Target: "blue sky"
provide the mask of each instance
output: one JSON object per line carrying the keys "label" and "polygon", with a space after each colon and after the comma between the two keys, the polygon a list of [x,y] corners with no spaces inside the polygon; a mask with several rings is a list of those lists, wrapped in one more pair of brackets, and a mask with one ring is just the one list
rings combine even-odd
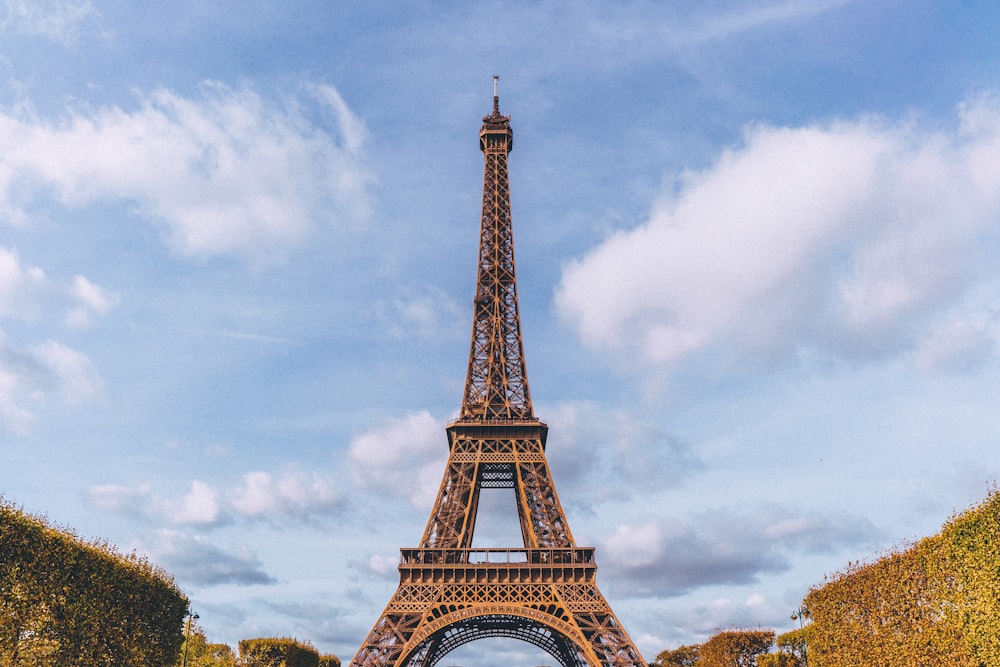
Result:
{"label": "blue sky", "polygon": [[[1000,14],[987,3],[889,1],[542,3],[174,2],[152,10],[132,2],[3,0],[0,14],[0,494],[57,524],[148,554],[176,577],[212,640],[230,642],[256,635],[294,635],[349,660],[395,589],[398,549],[418,542],[447,457],[444,425],[458,413],[468,353],[482,174],[477,132],[499,73],[501,110],[512,117],[511,181],[523,330],[535,412],[550,425],[548,459],[576,541],[597,547],[600,587],[646,657],[736,624],[791,629],[790,612],[826,574],[938,529],[951,513],[980,500],[997,479],[1000,198]],[[462,647],[448,664],[549,664],[531,647],[492,640]],[[517,533],[512,497],[488,496],[476,536],[481,546],[510,546]]]}

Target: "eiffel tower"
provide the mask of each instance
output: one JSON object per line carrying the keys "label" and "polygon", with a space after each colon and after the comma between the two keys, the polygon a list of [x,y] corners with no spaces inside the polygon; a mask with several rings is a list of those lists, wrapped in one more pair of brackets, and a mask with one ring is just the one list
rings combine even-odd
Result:
{"label": "eiffel tower", "polygon": [[[500,115],[495,76],[493,111],[483,119],[479,142],[485,161],[479,258],[470,357],[460,417],[446,427],[450,454],[439,491],[419,547],[401,549],[400,585],[351,663],[352,667],[432,667],[452,650],[468,642],[493,637],[514,638],[538,646],[565,667],[648,667],[596,585],[595,548],[576,546],[555,489],[545,455],[547,425],[535,418],[529,393],[518,310],[507,160],[514,141],[509,116]],[[481,489],[513,488],[524,546],[509,548],[472,548],[472,542]]]}

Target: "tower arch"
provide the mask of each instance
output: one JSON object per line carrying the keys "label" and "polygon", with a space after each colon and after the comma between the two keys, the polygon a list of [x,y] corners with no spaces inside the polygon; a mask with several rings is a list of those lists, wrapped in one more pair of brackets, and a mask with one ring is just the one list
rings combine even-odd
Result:
{"label": "tower arch", "polygon": [[490,608],[476,608],[470,607],[445,614],[423,628],[422,636],[413,638],[411,649],[403,654],[399,663],[403,667],[434,667],[446,656],[461,646],[486,639],[497,638],[515,639],[535,646],[554,658],[563,667],[589,667],[583,639],[568,621],[564,611],[554,610],[563,617],[540,610],[531,610],[511,605],[497,605]]}

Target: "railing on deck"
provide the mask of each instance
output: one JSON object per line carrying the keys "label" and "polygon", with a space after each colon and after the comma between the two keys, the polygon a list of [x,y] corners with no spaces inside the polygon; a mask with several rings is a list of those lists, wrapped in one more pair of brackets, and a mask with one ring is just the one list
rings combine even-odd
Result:
{"label": "railing on deck", "polygon": [[401,565],[407,566],[436,565],[576,565],[593,565],[595,548],[591,547],[575,548],[525,549],[508,548],[476,549],[401,549]]}

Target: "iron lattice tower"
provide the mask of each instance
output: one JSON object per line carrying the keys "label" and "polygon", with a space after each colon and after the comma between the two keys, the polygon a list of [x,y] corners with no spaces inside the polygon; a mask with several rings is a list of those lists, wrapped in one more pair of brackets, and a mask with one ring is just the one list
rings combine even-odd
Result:
{"label": "iron lattice tower", "polygon": [[[450,452],[443,480],[419,547],[401,549],[400,585],[354,658],[351,667],[432,667],[452,650],[468,642],[490,637],[516,638],[540,647],[565,667],[648,667],[597,587],[594,548],[576,546],[553,485],[545,454],[547,426],[534,417],[528,386],[518,311],[507,158],[514,140],[509,116],[500,115],[495,76],[492,114],[484,117],[479,141],[485,160],[480,245],[471,348],[461,414],[446,430]],[[513,488],[523,539],[523,547],[474,549],[471,542],[482,488]]]}

